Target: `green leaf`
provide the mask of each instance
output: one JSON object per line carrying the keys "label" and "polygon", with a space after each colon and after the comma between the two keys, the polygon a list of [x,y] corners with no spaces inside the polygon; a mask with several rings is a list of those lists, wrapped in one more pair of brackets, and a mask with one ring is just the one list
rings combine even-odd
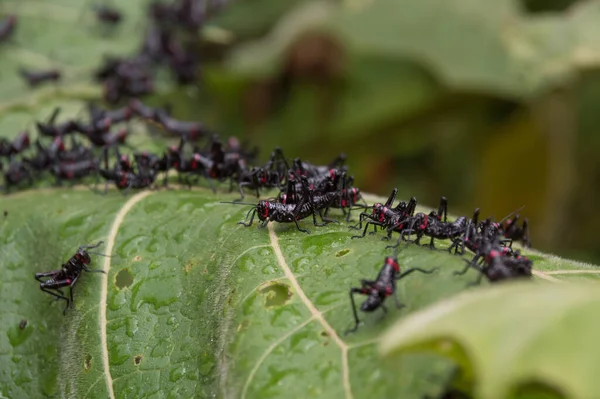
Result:
{"label": "green leaf", "polygon": [[[6,218],[0,214],[0,248],[2,256],[0,347],[0,392],[4,397],[67,396],[108,397],[111,389],[116,397],[142,397],[167,392],[176,397],[207,396],[259,397],[306,396],[348,397],[395,396],[409,397],[438,390],[440,376],[448,371],[448,363],[431,358],[411,357],[392,367],[380,360],[375,346],[382,331],[397,319],[457,293],[477,275],[470,272],[462,279],[451,274],[464,266],[461,257],[408,245],[399,258],[403,267],[442,268],[436,274],[411,276],[398,285],[399,299],[408,306],[398,311],[391,303],[388,317],[360,314],[365,323],[354,335],[342,335],[353,323],[347,290],[361,279],[375,277],[387,252],[378,236],[353,241],[345,223],[320,229],[302,221],[312,234],[300,233],[291,225],[269,225],[268,229],[248,228],[235,224],[245,216],[247,207],[218,203],[236,196],[213,193],[207,190],[143,192],[126,198],[114,191],[101,198],[83,187],[33,190],[1,198],[0,211],[8,211]],[[93,268],[104,268],[109,274],[84,274],[75,291],[75,309],[62,316],[63,302],[48,305],[49,296],[40,291],[32,274],[58,268],[80,245],[105,240],[102,252],[110,252],[111,258],[93,257]],[[553,273],[596,271],[578,264],[534,254],[537,268]],[[20,320],[28,320],[24,330],[19,329]],[[542,278],[557,278],[541,273]]]}
{"label": "green leaf", "polygon": [[469,384],[474,386],[472,394],[478,398],[506,398],[528,386],[544,387],[566,398],[591,398],[600,396],[600,386],[595,379],[599,371],[596,360],[600,354],[597,343],[600,327],[593,316],[600,308],[600,295],[596,284],[535,284],[511,283],[465,293],[413,314],[391,327],[381,339],[380,350],[386,357],[396,357],[404,353],[432,352],[452,359],[462,367]]}
{"label": "green leaf", "polygon": [[[0,112],[7,108],[21,108],[60,97],[75,98],[93,98],[99,95],[101,88],[92,84],[92,71],[96,69],[106,55],[128,55],[139,48],[141,39],[137,33],[143,25],[144,10],[143,1],[139,0],[123,2],[118,5],[124,16],[123,23],[114,30],[104,31],[95,19],[91,5],[74,0],[66,0],[59,3],[53,2],[23,2],[17,1],[3,2],[2,9],[4,13],[15,13],[18,17],[17,27],[11,39],[0,47],[3,68],[0,77]],[[41,69],[58,68],[62,74],[62,80],[56,85],[49,84],[37,89],[29,90],[25,82],[19,77],[17,72],[20,67],[31,69]]]}
{"label": "green leaf", "polygon": [[293,40],[308,32],[316,31],[336,37],[347,51],[355,56],[379,57],[398,62],[407,61],[420,64],[447,86],[462,91],[492,93],[500,96],[518,99],[531,98],[548,89],[567,83],[583,69],[598,66],[600,62],[600,48],[595,39],[598,33],[596,21],[600,12],[600,4],[592,1],[578,3],[568,13],[541,15],[528,15],[515,0],[499,0],[491,3],[474,0],[428,0],[417,2],[406,0],[375,0],[339,3],[335,10],[328,1],[304,3],[290,11],[266,37],[239,48],[231,57],[231,68],[238,73],[253,76],[261,76],[275,72]]}

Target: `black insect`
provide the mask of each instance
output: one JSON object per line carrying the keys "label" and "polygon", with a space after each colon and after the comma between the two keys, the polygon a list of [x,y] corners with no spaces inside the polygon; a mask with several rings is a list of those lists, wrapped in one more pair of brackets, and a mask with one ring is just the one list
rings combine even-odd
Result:
{"label": "black insect", "polygon": [[155,179],[155,175],[145,176],[141,176],[133,172],[122,171],[118,172],[114,170],[99,169],[99,173],[107,182],[104,193],[107,193],[107,185],[109,181],[113,181],[119,190],[124,190],[125,195],[129,189],[147,188],[151,186]]}
{"label": "black insect", "polygon": [[186,140],[193,141],[197,140],[208,135],[208,129],[202,124],[198,122],[190,122],[177,120],[169,116],[167,112],[163,111],[156,114],[158,121],[164,128],[168,132],[186,139]]}
{"label": "black insect", "polygon": [[48,147],[44,147],[41,143],[39,139],[35,141],[35,147],[37,151],[33,157],[28,159],[31,166],[35,171],[40,172],[45,170],[54,163],[58,160],[59,152],[65,151],[64,142],[60,136],[56,137]]}
{"label": "black insect", "polygon": [[25,69],[21,68],[19,71],[20,75],[26,80],[29,86],[33,87],[37,86],[42,83],[47,82],[58,82],[61,78],[61,73],[57,69],[34,71],[29,71]]}
{"label": "black insect", "polygon": [[[63,264],[61,269],[45,272],[35,273],[35,279],[40,282],[40,289],[56,298],[56,300],[62,299],[66,301],[66,306],[63,311],[63,314],[66,314],[67,309],[74,306],[73,291],[74,287],[80,277],[82,271],[102,273],[107,273],[103,270],[94,270],[87,267],[91,262],[90,253],[102,256],[108,255],[88,252],[87,250],[96,248],[103,244],[103,240],[94,245],[88,245],[80,246],[75,254],[67,262]],[[69,297],[66,296],[61,289],[69,286]]]}
{"label": "black insect", "polygon": [[73,181],[90,175],[98,170],[98,161],[91,159],[87,159],[75,162],[67,162],[61,161],[54,164],[51,169],[51,173],[55,176],[57,185],[61,185],[64,180]]}
{"label": "black insect", "polygon": [[43,136],[54,137],[66,135],[82,130],[77,121],[69,120],[59,124],[55,124],[56,119],[60,113],[60,108],[56,107],[48,119],[46,123],[36,122],[36,126],[39,133]]}
{"label": "black insect", "polygon": [[125,144],[128,134],[128,130],[125,128],[121,128],[116,132],[94,133],[88,133],[86,136],[89,140],[94,146],[104,148],[113,147],[119,144]]}
{"label": "black insect", "polygon": [[327,216],[330,209],[341,209],[344,215],[347,222],[351,222],[351,211],[357,207],[356,209],[363,209],[367,207],[365,202],[365,205],[357,205],[360,200],[364,201],[358,188],[353,187],[351,188],[344,188],[337,192],[332,193],[334,198],[333,197],[333,201],[329,202],[329,206],[325,209],[324,216]]}
{"label": "black insect", "polygon": [[513,260],[507,256],[503,256],[501,251],[495,250],[491,250],[485,257],[485,264],[481,266],[472,261],[465,260],[466,264],[465,268],[461,271],[453,273],[456,275],[462,275],[471,268],[477,270],[480,274],[477,280],[469,285],[475,285],[479,284],[485,275],[489,282],[494,283],[511,279],[530,277],[531,273],[532,262],[528,259],[523,257]]}
{"label": "black insect", "polygon": [[[480,272],[479,279],[473,284],[479,284],[483,275],[491,282],[495,282],[517,278],[527,278],[532,276],[532,261],[526,257],[508,247],[501,245],[500,234],[495,230],[495,226],[487,219],[478,239],[478,244],[475,257],[469,261],[465,260],[466,268],[459,272],[455,272],[455,275],[462,275],[472,268]],[[482,260],[482,265],[478,262]]]}
{"label": "black insect", "polygon": [[405,239],[405,235],[409,235],[416,234],[416,238],[413,242],[418,245],[420,243],[420,239],[424,236],[430,237],[430,243],[425,245],[431,249],[435,249],[434,239],[454,239],[464,234],[466,228],[469,220],[463,216],[459,217],[453,222],[447,222],[447,201],[445,197],[442,198],[437,212],[433,211],[428,214],[418,213],[406,220],[405,224],[407,227],[402,230],[396,246],[400,244],[401,241]]}
{"label": "black insect", "polygon": [[[281,223],[295,223],[298,230],[305,233],[309,233],[309,231],[300,227],[298,221],[313,215],[313,224],[316,226],[323,226],[333,221],[328,219],[324,218],[320,210],[325,208],[330,204],[326,203],[315,203],[314,193],[309,189],[303,193],[303,198],[297,204],[283,204],[278,202],[262,200],[251,208],[246,217],[252,213],[251,217],[249,222],[237,222],[247,227],[252,225],[254,217],[258,214],[258,218],[262,222],[258,227],[265,227],[269,221],[273,221]],[[323,223],[317,223],[316,215],[319,214]],[[252,205],[254,204],[245,204],[237,202],[231,202],[234,204]]]}
{"label": "black insect", "polygon": [[3,19],[0,23],[0,42],[2,42],[9,38],[12,34],[13,33],[17,23],[17,16],[15,15],[10,15]]}
{"label": "black insect", "polygon": [[24,330],[26,327],[28,323],[26,319],[22,319],[19,324],[19,329]]}
{"label": "black insect", "polygon": [[453,248],[455,254],[464,255],[466,248],[475,253],[477,253],[482,243],[483,238],[480,233],[479,226],[479,220],[480,209],[476,208],[474,212],[473,217],[469,220],[467,222],[464,233],[460,236],[453,239],[453,242],[447,250],[452,253]]}
{"label": "black insect", "polygon": [[29,147],[30,143],[29,135],[27,131],[22,131],[24,132],[19,133],[15,139],[11,142],[5,139],[0,139],[0,157],[9,157],[18,154],[22,152]]}
{"label": "black insect", "polygon": [[344,163],[345,165],[346,155],[342,153],[337,157],[328,165],[316,165],[306,162],[302,161],[300,158],[296,158],[293,162],[292,167],[294,173],[298,176],[313,177],[322,176],[326,176],[331,169],[338,169],[345,170]]}
{"label": "black insect", "polygon": [[95,15],[97,20],[105,24],[110,25],[116,25],[120,23],[123,18],[121,12],[114,8],[106,5],[94,5],[93,7]]}
{"label": "black insect", "polygon": [[358,294],[367,296],[367,300],[361,305],[361,310],[365,312],[372,312],[380,308],[387,314],[387,309],[384,304],[386,298],[393,295],[397,308],[399,309],[405,306],[399,302],[396,292],[396,282],[401,279],[416,271],[427,274],[433,273],[437,268],[426,270],[419,268],[412,268],[402,273],[396,256],[389,256],[385,258],[384,264],[375,280],[361,280],[361,288],[350,288],[350,296],[355,322],[354,327],[346,331],[346,334],[354,332],[358,329],[360,322],[357,312],[354,295]]}
{"label": "black insect", "polygon": [[409,218],[413,216],[417,203],[416,197],[412,197],[408,203],[404,201],[400,201],[396,207],[392,207],[397,194],[397,187],[392,191],[385,204],[377,203],[373,205],[371,214],[364,212],[360,214],[359,223],[357,226],[350,226],[350,228],[360,230],[364,221],[368,220],[361,236],[353,236],[352,238],[364,238],[370,225],[374,227],[372,234],[374,234],[378,226],[386,229],[387,233],[385,239],[390,239],[393,232],[401,232],[407,225]]}
{"label": "black insect", "polygon": [[4,180],[5,184],[4,187],[5,193],[8,193],[11,186],[17,186],[26,180],[31,186],[34,182],[30,164],[26,160],[20,161],[16,160],[12,155],[10,161],[7,168],[4,172]]}
{"label": "black insect", "polygon": [[128,121],[134,116],[134,111],[131,105],[126,106],[112,110],[105,110],[97,107],[93,104],[91,102],[88,106],[89,115],[90,115],[92,123],[95,124],[102,122],[109,125],[116,124],[123,122]]}
{"label": "black insect", "polygon": [[[250,170],[242,170],[239,175],[239,182],[238,184],[241,196],[240,201],[244,199],[244,187],[256,190],[256,196],[259,197],[261,188],[281,188],[284,182],[286,170],[289,169],[280,148],[276,148],[272,153],[268,162],[263,166],[259,167],[255,167]],[[228,145],[231,149],[246,158],[251,154],[244,154],[243,149],[236,140]]]}
{"label": "black insect", "polygon": [[523,242],[523,246],[527,248],[531,248],[531,244],[529,236],[528,220],[526,217],[523,221],[522,227],[518,227],[518,221],[521,216],[517,214],[514,218],[506,220],[501,226],[502,231],[505,238],[515,241],[521,240]]}

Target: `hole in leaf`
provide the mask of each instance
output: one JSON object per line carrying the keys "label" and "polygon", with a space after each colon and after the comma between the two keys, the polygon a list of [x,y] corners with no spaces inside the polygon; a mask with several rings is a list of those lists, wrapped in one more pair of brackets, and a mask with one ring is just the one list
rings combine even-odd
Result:
{"label": "hole in leaf", "polygon": [[87,354],[84,360],[84,369],[87,371],[91,369],[92,363],[92,356],[89,354]]}
{"label": "hole in leaf", "polygon": [[130,273],[128,269],[123,269],[116,275],[115,284],[119,289],[130,286],[133,282],[133,277],[131,273]]}
{"label": "hole in leaf", "polygon": [[266,308],[282,306],[286,304],[290,300],[292,293],[288,285],[280,283],[271,283],[259,289],[259,292],[265,296],[265,306]]}
{"label": "hole in leaf", "polygon": [[138,366],[141,362],[143,358],[143,356],[141,355],[136,355],[133,360],[134,364],[134,365]]}
{"label": "hole in leaf", "polygon": [[519,385],[515,388],[514,393],[511,397],[518,399],[534,398],[539,399],[562,399],[567,397],[557,388],[552,386],[546,382],[536,381],[529,381]]}
{"label": "hole in leaf", "polygon": [[136,261],[137,262],[142,260],[142,257],[138,255],[137,257],[136,255],[133,259],[133,261]]}
{"label": "hole in leaf", "polygon": [[349,249],[346,249],[339,251],[334,255],[337,257],[341,257],[349,253],[350,251]]}
{"label": "hole in leaf", "polygon": [[581,0],[521,0],[521,4],[524,10],[529,13],[533,14],[538,13],[546,13],[550,12],[559,13],[567,10],[571,6]]}

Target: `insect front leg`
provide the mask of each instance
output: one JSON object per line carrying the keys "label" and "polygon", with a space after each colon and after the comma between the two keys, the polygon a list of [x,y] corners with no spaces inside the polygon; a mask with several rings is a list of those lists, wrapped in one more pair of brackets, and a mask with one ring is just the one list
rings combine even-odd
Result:
{"label": "insect front leg", "polygon": [[469,269],[474,268],[477,270],[479,270],[479,268],[471,262],[466,260],[465,261],[466,265],[464,269],[460,271],[456,271],[452,274],[457,275],[464,275]]}
{"label": "insect front leg", "polygon": [[485,273],[481,269],[477,269],[480,273],[478,277],[474,282],[468,283],[466,287],[476,286],[480,285],[482,279]]}
{"label": "insect front leg", "polygon": [[86,266],[84,264],[83,269],[87,272],[91,272],[102,273],[106,274],[106,271],[101,269],[90,269]]}
{"label": "insect front leg", "polygon": [[352,236],[351,239],[358,238],[364,238],[369,227],[369,225],[373,224],[374,225],[378,224],[380,222],[370,221],[368,222],[367,222],[363,231],[362,235],[358,236]]}
{"label": "insect front leg", "polygon": [[345,335],[356,331],[360,325],[360,321],[358,317],[355,301],[354,296],[354,294],[364,294],[364,293],[362,288],[351,288],[349,294],[350,296],[353,313],[355,323],[354,327],[349,329],[345,331]]}
{"label": "insect front leg", "polygon": [[430,274],[439,269],[440,268],[436,267],[435,268],[428,270],[423,269],[419,268],[412,268],[403,273],[399,275],[394,279],[399,280],[403,278],[416,271],[426,274]]}
{"label": "insect front leg", "polygon": [[399,310],[400,309],[406,306],[405,305],[400,303],[396,287],[396,280],[392,280],[393,294],[396,306]]}
{"label": "insect front leg", "polygon": [[295,218],[294,217],[294,221],[298,230],[305,233],[310,234],[309,230],[305,229],[302,229],[299,224],[297,219]]}
{"label": "insect front leg", "polygon": [[363,212],[360,215],[359,220],[359,224],[354,226],[349,226],[349,228],[358,230],[362,229],[363,222],[365,218],[371,218],[371,215],[367,213]]}
{"label": "insect front leg", "polygon": [[[245,226],[246,227],[248,227],[252,225],[254,217],[255,217],[257,210],[256,212],[256,208],[255,208],[251,210],[252,214],[249,222],[247,223],[243,221],[238,222],[237,224],[241,224]],[[246,219],[247,217],[249,215],[246,215]]]}

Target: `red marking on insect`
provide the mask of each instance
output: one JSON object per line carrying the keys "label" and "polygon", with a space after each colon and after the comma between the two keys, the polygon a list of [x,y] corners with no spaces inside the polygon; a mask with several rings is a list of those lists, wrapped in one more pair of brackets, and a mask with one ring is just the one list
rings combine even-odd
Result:
{"label": "red marking on insect", "polygon": [[194,156],[192,160],[191,167],[191,168],[196,170],[199,159],[199,154],[194,154]]}
{"label": "red marking on insect", "polygon": [[399,264],[393,258],[389,257],[387,257],[386,260],[386,264],[392,266],[395,271],[398,272],[400,271]]}
{"label": "red marking on insect", "polygon": [[71,279],[66,279],[67,284],[71,285],[72,281]]}
{"label": "red marking on insect", "polygon": [[263,215],[263,218],[267,218],[269,214],[269,202],[265,202],[265,211]]}
{"label": "red marking on insect", "polygon": [[342,207],[346,207],[348,204],[346,200],[344,199],[342,199],[341,204]]}
{"label": "red marking on insect", "polygon": [[263,174],[263,175],[260,181],[261,181],[262,184],[265,184],[267,182],[267,178],[266,174]]}
{"label": "red marking on insect", "polygon": [[386,286],[385,291],[386,296],[392,295],[392,291],[391,287],[387,287]]}
{"label": "red marking on insect", "polygon": [[72,170],[68,170],[67,173],[67,177],[68,179],[72,179],[74,176],[74,171]]}
{"label": "red marking on insect", "polygon": [[490,250],[489,256],[490,258],[494,258],[502,255],[501,254],[500,252],[496,250],[492,250],[491,252]]}
{"label": "red marking on insect", "polygon": [[64,143],[60,137],[57,137],[54,141],[54,143],[60,151],[64,151],[65,149]]}
{"label": "red marking on insect", "polygon": [[425,229],[427,227],[428,223],[428,215],[425,215],[424,218],[424,222],[420,226],[421,229]]}
{"label": "red marking on insect", "polygon": [[336,173],[335,174],[335,169],[330,169],[329,174],[330,174],[330,178],[333,179],[335,179]]}
{"label": "red marking on insect", "polygon": [[119,186],[122,187],[126,187],[127,185],[127,176],[125,171],[122,171],[121,174],[121,178],[119,182]]}
{"label": "red marking on insect", "polygon": [[353,203],[357,203],[358,199],[357,201],[357,194],[358,196],[357,189],[355,188],[352,189],[353,197]]}

